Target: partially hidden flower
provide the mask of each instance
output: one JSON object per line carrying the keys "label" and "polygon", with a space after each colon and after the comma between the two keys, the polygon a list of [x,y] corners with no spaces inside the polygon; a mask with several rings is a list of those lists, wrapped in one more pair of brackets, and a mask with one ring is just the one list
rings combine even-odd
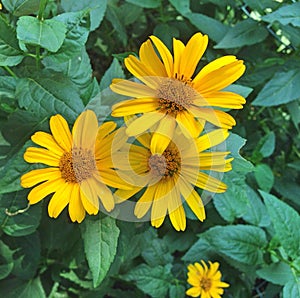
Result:
{"label": "partially hidden flower", "polygon": [[209,269],[205,262],[201,259],[201,264],[197,262],[193,264],[188,265],[188,277],[187,281],[192,287],[187,290],[186,293],[187,295],[192,297],[211,298],[221,298],[221,296],[224,292],[224,288],[229,287],[229,284],[221,281],[221,273],[218,269],[219,265],[218,261],[213,263],[209,261]]}
{"label": "partially hidden flower", "polygon": [[227,113],[214,107],[234,109],[241,109],[246,99],[235,93],[222,90],[237,80],[246,71],[242,60],[238,60],[235,56],[230,55],[219,58],[204,66],[198,73],[194,75],[195,70],[208,44],[208,37],[199,33],[195,33],[185,46],[180,40],[173,38],[173,56],[161,40],[154,36],[142,44],[139,51],[139,58],[131,55],[125,59],[125,65],[129,72],[141,82],[137,82],[128,80],[114,79],[110,87],[115,93],[131,97],[131,99],[122,101],[112,106],[112,116],[119,117],[124,117],[132,115],[139,115],[139,117],[129,125],[126,131],[129,136],[134,136],[154,127],[155,132],[152,141],[151,148],[157,152],[156,145],[163,139],[162,135],[168,135],[171,139],[175,127],[178,126],[196,138],[201,131],[205,122],[207,121],[218,127],[229,129],[235,124],[234,118]]}
{"label": "partially hidden flower", "polygon": [[48,195],[54,193],[48,205],[48,212],[50,217],[56,218],[68,204],[69,216],[73,222],[82,222],[85,217],[86,212],[89,214],[97,214],[100,207],[99,198],[105,210],[110,211],[114,208],[114,199],[111,191],[107,185],[120,188],[124,187],[128,187],[113,170],[111,166],[110,154],[113,149],[111,145],[115,135],[116,124],[113,122],[107,122],[98,128],[98,122],[95,114],[92,110],[87,110],[80,114],[76,120],[71,133],[67,122],[62,116],[58,114],[50,118],[50,126],[51,134],[39,131],[32,136],[31,140],[43,148],[31,147],[27,148],[23,158],[29,163],[37,163],[47,165],[48,167],[33,170],[25,174],[21,178],[21,186],[25,188],[35,187],[28,193],[28,199],[30,204],[36,204]]}
{"label": "partially hidden flower", "polygon": [[168,214],[174,228],[178,231],[183,231],[186,227],[186,218],[183,203],[186,202],[189,207],[201,222],[205,219],[205,210],[201,197],[194,188],[195,186],[203,190],[215,193],[226,192],[226,185],[218,179],[213,177],[212,173],[221,173],[231,170],[231,164],[232,158],[226,159],[229,152],[202,152],[223,142],[229,134],[227,130],[223,129],[217,129],[194,139],[185,137],[180,131],[176,130],[172,138],[162,153],[158,152],[151,152],[150,146],[153,134],[149,133],[145,133],[137,137],[134,143],[128,143],[121,147],[119,151],[114,154],[113,160],[118,170],[119,177],[131,177],[135,183],[130,190],[118,189],[115,193],[116,200],[120,203],[130,198],[142,190],[135,206],[134,213],[137,218],[143,218],[150,210],[151,225],[157,228],[161,226],[167,214]]}

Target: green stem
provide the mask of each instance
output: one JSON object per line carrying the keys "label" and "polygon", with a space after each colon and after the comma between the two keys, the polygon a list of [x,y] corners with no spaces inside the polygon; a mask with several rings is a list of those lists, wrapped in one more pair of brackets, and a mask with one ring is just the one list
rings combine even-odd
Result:
{"label": "green stem", "polygon": [[292,263],[293,262],[290,262],[282,257],[282,256],[276,253],[275,251],[271,250],[270,249],[269,253],[274,256],[281,261],[287,264],[288,266],[289,264],[289,266],[294,273],[294,270],[298,274],[300,273],[298,269],[296,268],[295,267]]}
{"label": "green stem", "polygon": [[43,16],[44,12],[47,2],[47,0],[40,0],[40,2],[38,16],[37,16],[39,20],[43,20]]}
{"label": "green stem", "polygon": [[12,77],[17,78],[17,75],[7,66],[2,66]]}
{"label": "green stem", "polygon": [[36,62],[36,66],[38,70],[40,67],[41,56],[40,55],[40,46],[37,46],[36,49],[36,57],[35,55]]}

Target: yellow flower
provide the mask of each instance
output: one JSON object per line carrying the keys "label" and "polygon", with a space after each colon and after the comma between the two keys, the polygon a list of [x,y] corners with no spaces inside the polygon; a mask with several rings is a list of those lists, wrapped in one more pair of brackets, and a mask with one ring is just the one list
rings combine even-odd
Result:
{"label": "yellow flower", "polygon": [[[205,210],[201,198],[194,188],[196,186],[207,191],[220,193],[226,191],[226,185],[211,175],[212,172],[225,172],[231,170],[231,159],[225,159],[229,152],[202,152],[222,142],[228,137],[228,131],[223,129],[218,129],[203,135],[196,139],[187,138],[177,129],[171,140],[165,150],[161,153],[151,151],[150,146],[152,135],[148,132],[137,137],[137,141],[132,144],[126,143],[117,153],[113,154],[113,159],[118,170],[119,177],[131,177],[135,183],[131,190],[124,190],[118,189],[115,193],[116,200],[120,203],[130,198],[143,189],[143,192],[135,206],[134,213],[137,218],[142,219],[151,208],[151,224],[157,228],[161,226],[168,212],[172,224],[177,231],[183,231],[186,227],[186,219],[184,209],[182,205],[184,200],[200,221],[205,220]],[[210,171],[209,175],[202,171]]]}
{"label": "yellow flower", "polygon": [[72,135],[66,120],[60,115],[51,116],[50,123],[51,134],[39,131],[31,137],[32,141],[44,148],[28,147],[24,155],[24,159],[30,163],[40,163],[49,166],[45,168],[32,170],[21,177],[21,187],[28,188],[35,186],[28,195],[29,204],[36,204],[48,195],[54,193],[48,205],[48,212],[50,217],[56,218],[69,203],[68,209],[70,217],[72,221],[82,222],[86,212],[89,214],[97,214],[99,210],[99,197],[104,207],[107,211],[111,211],[114,207],[114,200],[111,191],[106,185],[119,188],[126,187],[126,184],[120,179],[111,167],[110,155],[112,148],[111,144],[114,139],[116,124],[113,122],[104,123],[98,130],[98,122],[94,112],[88,110],[79,115],[73,126]]}
{"label": "yellow flower", "polygon": [[221,273],[218,269],[219,265],[218,261],[213,263],[209,261],[210,268],[208,268],[205,262],[201,260],[202,265],[196,262],[196,263],[188,265],[188,279],[187,281],[192,287],[186,291],[187,295],[192,297],[211,298],[221,298],[221,296],[224,292],[224,288],[229,287],[229,284],[221,281]]}
{"label": "yellow flower", "polygon": [[[235,124],[235,120],[228,114],[210,107],[217,107],[235,109],[240,109],[245,102],[243,97],[235,93],[221,90],[233,83],[244,73],[245,67],[242,60],[238,60],[235,56],[225,56],[217,59],[204,66],[195,76],[194,73],[198,63],[206,49],[208,42],[208,37],[199,33],[195,33],[185,46],[180,40],[173,39],[173,47],[174,57],[163,43],[156,36],[150,36],[150,40],[143,43],[139,52],[139,59],[132,55],[125,59],[125,65],[132,75],[143,83],[125,80],[115,79],[110,87],[116,93],[131,97],[131,99],[115,104],[112,108],[112,116],[121,117],[143,114],[129,125],[126,132],[130,136],[134,136],[144,132],[149,128],[154,127],[156,132],[153,137],[153,142],[157,143],[162,133],[172,137],[176,125],[189,132],[193,137],[197,137],[202,129],[206,120],[218,127],[229,129]],[[156,146],[152,144],[151,148]]]}

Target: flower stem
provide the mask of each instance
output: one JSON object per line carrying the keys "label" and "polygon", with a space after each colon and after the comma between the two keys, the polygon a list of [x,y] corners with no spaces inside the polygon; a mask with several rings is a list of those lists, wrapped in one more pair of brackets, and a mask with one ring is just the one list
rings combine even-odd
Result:
{"label": "flower stem", "polygon": [[17,78],[17,75],[9,68],[11,67],[6,66],[2,66],[12,77]]}

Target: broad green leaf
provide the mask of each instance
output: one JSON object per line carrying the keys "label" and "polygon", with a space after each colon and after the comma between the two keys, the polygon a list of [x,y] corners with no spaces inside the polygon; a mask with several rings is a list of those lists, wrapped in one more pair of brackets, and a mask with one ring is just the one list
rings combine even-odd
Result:
{"label": "broad green leaf", "polygon": [[265,232],[261,229],[257,227],[246,225],[230,225],[228,226],[216,226],[211,228],[201,235],[208,241],[212,248],[220,255],[224,257],[228,257],[233,260],[241,263],[254,266],[263,263],[263,249],[266,247],[267,243]]}
{"label": "broad green leaf", "polygon": [[265,190],[263,191],[269,192],[272,188],[274,184],[274,175],[270,167],[266,164],[260,164],[255,167],[254,174],[256,181],[260,189]]}
{"label": "broad green leaf", "polygon": [[13,252],[4,242],[0,240],[0,280],[4,279],[10,274],[12,270],[14,265],[13,260]]}
{"label": "broad green leaf", "polygon": [[253,91],[253,88],[252,88],[237,84],[233,84],[222,90],[227,91],[228,91],[236,93],[244,97],[245,98],[247,98],[249,94]]}
{"label": "broad green leaf", "polygon": [[263,157],[268,157],[272,155],[275,149],[275,133],[272,131],[267,134],[267,135],[263,137],[263,141],[260,149],[259,150]]}
{"label": "broad green leaf", "polygon": [[143,14],[143,8],[141,7],[139,7],[133,4],[128,3],[124,3],[124,4],[120,6],[119,13],[121,16],[123,20],[124,25],[127,26],[131,24],[135,24],[138,20]]}
{"label": "broad green leaf", "polygon": [[44,69],[43,71],[32,74],[32,78],[28,78],[20,80],[17,85],[16,96],[19,100],[19,104],[21,108],[24,108],[37,118],[41,119],[46,117],[47,118],[58,113],[65,117],[68,121],[73,122],[82,111],[84,107],[75,85],[67,77],[60,73],[51,72]]}
{"label": "broad green leaf", "polygon": [[298,82],[300,81],[300,68],[296,68],[288,71],[281,71],[277,72],[274,76],[263,88],[252,103],[253,105],[262,106],[275,106],[286,103],[290,102],[299,98]]}
{"label": "broad green leaf", "polygon": [[4,212],[0,212],[0,228],[8,235],[15,237],[28,235],[32,234],[36,230],[39,225],[41,216],[41,204],[31,205],[28,210],[27,207],[28,202],[26,198],[28,191],[20,191],[18,192],[5,194],[0,196],[0,207]]}
{"label": "broad green leaf", "polygon": [[268,31],[263,27],[259,25],[259,23],[250,19],[249,19],[238,22],[234,27],[229,29],[225,35],[218,43],[214,48],[219,49],[224,49],[231,48],[240,47],[248,45],[252,45],[263,41],[268,35]]}
{"label": "broad green leaf", "polygon": [[68,61],[77,55],[80,55],[87,40],[89,34],[90,24],[89,14],[87,10],[83,11],[64,13],[57,16],[52,19],[61,22],[65,25],[67,29],[66,33],[66,37],[60,49],[55,53],[49,53],[51,54],[42,60],[49,65],[57,65]]}
{"label": "broad green leaf", "polygon": [[162,40],[167,47],[170,48],[172,47],[172,38],[178,38],[180,34],[178,29],[175,26],[164,23],[165,24],[160,24],[156,25],[153,31],[153,34]]}
{"label": "broad green leaf", "polygon": [[81,232],[84,243],[84,248],[87,260],[92,274],[94,287],[97,287],[105,277],[115,257],[118,241],[119,234],[119,230],[114,219],[110,217],[106,217],[103,219],[95,221],[87,219],[85,221],[81,226],[82,229]]}
{"label": "broad green leaf", "polygon": [[215,42],[219,42],[226,34],[229,28],[227,26],[213,18],[209,17],[206,15],[200,13],[196,13],[190,12],[191,13],[186,13],[184,16],[198,29],[204,34],[208,34],[209,38],[215,41]]}
{"label": "broad green leaf", "polygon": [[168,249],[167,245],[160,239],[155,239],[151,242],[151,246],[144,250],[143,250],[141,255],[149,266],[154,267],[160,265],[166,265],[173,262],[173,258]]}
{"label": "broad green leaf", "polygon": [[293,279],[293,274],[289,265],[285,263],[281,262],[277,262],[279,263],[273,263],[262,268],[256,271],[256,272],[259,277],[264,279],[274,284],[283,285],[284,285]]}
{"label": "broad green leaf", "polygon": [[186,297],[185,294],[186,289],[185,288],[183,285],[177,284],[175,285],[171,285],[169,289],[169,297],[172,298],[182,298]]}
{"label": "broad green leaf", "polygon": [[300,27],[300,13],[299,15],[300,7],[300,3],[298,2],[299,3],[295,3],[288,5],[286,5],[281,7],[275,11],[262,17],[262,20],[267,22],[272,23],[276,21],[280,22],[283,25],[291,24],[295,26]]}
{"label": "broad green leaf", "polygon": [[265,206],[262,202],[260,197],[259,196],[251,187],[247,186],[246,189],[247,194],[248,198],[248,202],[246,211],[242,217],[245,221],[256,226],[265,227],[269,226],[270,224],[270,219]]}
{"label": "broad green leaf", "polygon": [[287,104],[287,108],[291,116],[293,122],[296,129],[298,129],[300,122],[300,104],[299,100],[295,100],[297,101],[293,101]]}
{"label": "broad green leaf", "polygon": [[262,14],[266,13],[265,12],[265,9],[268,8],[274,9],[274,8],[278,7],[279,3],[275,2],[277,1],[269,0],[244,0],[244,3],[248,5],[252,10],[256,10]]}
{"label": "broad green leaf", "polygon": [[298,277],[299,278],[294,278],[294,280],[291,280],[284,286],[283,291],[283,298],[289,298],[296,297],[300,297],[300,278]]}
{"label": "broad green leaf", "polygon": [[291,178],[288,176],[284,178],[279,177],[275,179],[274,187],[277,192],[282,196],[287,199],[290,200],[299,206],[300,206],[299,196],[300,190],[300,186],[298,182],[294,179],[295,177]]}
{"label": "broad green leaf", "polygon": [[170,270],[171,265],[169,264],[165,266],[161,266],[151,267],[145,264],[142,264],[137,267],[131,270],[130,272],[123,276],[124,279],[130,281],[134,281],[140,290],[154,298],[166,297],[170,283],[173,278]]}
{"label": "broad green leaf", "polygon": [[2,2],[5,8],[14,15],[17,16],[28,15],[33,14],[37,12],[39,8],[39,5],[40,1],[38,0],[2,0]]}
{"label": "broad green leaf", "polygon": [[178,12],[184,16],[185,15],[191,12],[190,8],[189,1],[176,0],[169,0],[169,1],[175,8]]}
{"label": "broad green leaf", "polygon": [[22,42],[26,44],[38,45],[46,49],[51,52],[57,52],[62,45],[65,38],[67,29],[64,23],[54,20],[55,19],[40,20],[35,17],[29,16],[23,16],[18,19],[17,25],[17,38]]}
{"label": "broad green leaf", "polygon": [[16,32],[14,28],[8,24],[4,18],[0,16],[0,66],[14,66],[20,64],[23,59],[24,58],[18,44],[18,41],[16,37]]}
{"label": "broad green leaf", "polygon": [[194,243],[197,238],[194,232],[186,230],[179,238],[178,236],[178,232],[173,230],[171,230],[167,232],[163,238],[164,241],[168,247],[170,253],[177,251],[183,252],[190,248]]}
{"label": "broad green leaf", "polygon": [[15,93],[17,79],[13,77],[7,76],[0,76],[0,110],[1,110],[8,113],[12,113],[17,108],[16,104]]}
{"label": "broad green leaf", "polygon": [[13,277],[14,278],[12,278],[8,280],[4,280],[0,282],[0,295],[1,297],[12,298],[27,298],[31,297],[38,298],[45,298],[47,297],[44,290],[41,282],[39,277],[29,280],[25,280]]}
{"label": "broad green leaf", "polygon": [[298,213],[290,206],[280,200],[274,196],[270,194],[260,191],[266,205],[273,225],[277,236],[282,246],[285,250],[288,255],[292,258],[298,257],[300,253],[299,249],[300,245],[300,229],[299,231],[300,223],[300,217]]}
{"label": "broad green leaf", "polygon": [[91,23],[90,30],[92,31],[98,28],[105,14],[107,6],[107,0],[100,0],[102,1],[96,0],[77,1],[75,0],[62,0],[61,2],[62,8],[63,8],[65,12],[78,12],[83,11],[87,9],[90,11]]}
{"label": "broad green leaf", "polygon": [[146,0],[142,1],[136,0],[126,0],[126,2],[139,6],[145,8],[156,8],[160,6],[161,4],[161,0]]}
{"label": "broad green leaf", "polygon": [[100,82],[100,90],[102,91],[110,86],[112,79],[117,78],[125,78],[124,72],[120,64],[116,58],[114,58],[111,64],[104,74]]}
{"label": "broad green leaf", "polygon": [[282,34],[291,42],[292,46],[299,48],[300,44],[299,28],[292,25],[282,25],[280,26],[283,33]]}

